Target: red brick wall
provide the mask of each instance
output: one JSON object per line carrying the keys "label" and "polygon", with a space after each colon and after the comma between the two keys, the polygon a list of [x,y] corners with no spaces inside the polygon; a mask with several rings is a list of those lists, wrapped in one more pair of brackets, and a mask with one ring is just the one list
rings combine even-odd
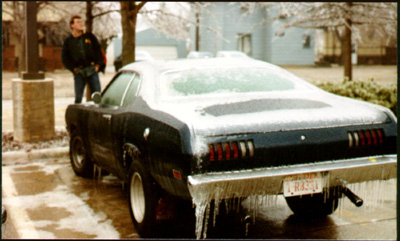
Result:
{"label": "red brick wall", "polygon": [[8,46],[3,46],[2,57],[3,67],[2,65],[2,70],[9,71],[13,71],[13,72],[17,70],[18,60],[19,59],[15,57],[15,47],[14,45],[10,45]]}
{"label": "red brick wall", "polygon": [[60,69],[64,68],[64,67],[61,61],[61,51],[62,47],[55,46],[43,45],[43,54],[42,58],[44,59],[46,68],[46,71],[53,71],[56,69]]}

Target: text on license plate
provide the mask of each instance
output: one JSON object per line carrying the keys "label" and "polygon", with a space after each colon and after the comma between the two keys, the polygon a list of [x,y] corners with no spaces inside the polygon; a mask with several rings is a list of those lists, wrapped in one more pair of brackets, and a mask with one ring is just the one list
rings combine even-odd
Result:
{"label": "text on license plate", "polygon": [[284,195],[285,197],[292,196],[304,195],[316,193],[321,193],[323,190],[323,179],[321,173],[309,173],[305,174],[301,174],[297,175],[286,176],[284,180]]}

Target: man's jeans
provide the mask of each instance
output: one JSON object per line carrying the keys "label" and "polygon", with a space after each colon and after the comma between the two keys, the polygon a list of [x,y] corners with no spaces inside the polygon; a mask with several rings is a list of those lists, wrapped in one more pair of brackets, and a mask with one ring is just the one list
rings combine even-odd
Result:
{"label": "man's jeans", "polygon": [[84,77],[79,74],[74,73],[74,79],[75,99],[75,104],[78,104],[82,102],[83,95],[84,89],[87,83],[88,83],[92,94],[95,92],[99,92],[102,90],[101,89],[98,72],[96,72],[96,73],[89,77]]}

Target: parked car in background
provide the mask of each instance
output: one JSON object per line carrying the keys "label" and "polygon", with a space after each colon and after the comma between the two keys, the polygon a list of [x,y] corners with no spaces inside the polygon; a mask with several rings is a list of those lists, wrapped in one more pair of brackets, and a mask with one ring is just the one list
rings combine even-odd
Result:
{"label": "parked car in background", "polygon": [[[135,55],[135,61],[138,62],[145,61],[154,60],[154,59],[147,51],[141,50],[136,50]],[[122,57],[120,54],[114,61],[115,71],[117,72],[122,66]]]}
{"label": "parked car in background", "polygon": [[244,53],[240,51],[218,51],[216,57],[222,57],[239,58],[249,58],[249,56]]}
{"label": "parked car in background", "polygon": [[[339,200],[345,195],[358,206],[362,204],[362,200],[347,188],[346,184],[393,178],[397,176],[396,142],[397,138],[397,119],[390,110],[381,106],[328,93],[277,66],[249,58],[211,58],[207,59],[185,59],[170,61],[145,61],[127,65],[118,72],[101,94],[97,94],[96,102],[68,105],[65,118],[70,138],[70,156],[72,168],[77,175],[84,177],[92,177],[94,164],[117,176],[128,185],[131,216],[136,229],[143,238],[155,235],[154,228],[162,214],[163,207],[173,207],[175,202],[193,203],[196,210],[192,210],[196,218],[196,238],[202,237],[202,227],[207,207],[218,207],[232,201],[240,203],[243,198],[259,195],[283,195],[295,215],[316,216],[327,216],[337,209]],[[223,213],[226,208],[219,208],[219,214]]]}
{"label": "parked car in background", "polygon": [[187,56],[188,59],[195,59],[208,58],[212,58],[214,57],[212,53],[208,52],[191,51],[190,51],[188,55]]}

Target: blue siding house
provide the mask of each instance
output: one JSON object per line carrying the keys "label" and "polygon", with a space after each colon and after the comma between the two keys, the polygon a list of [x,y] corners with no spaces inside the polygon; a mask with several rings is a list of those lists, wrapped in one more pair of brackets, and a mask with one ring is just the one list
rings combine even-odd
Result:
{"label": "blue siding house", "polygon": [[[210,14],[200,16],[199,43],[199,51],[207,51],[215,54],[221,50],[239,50],[246,53],[251,57],[279,65],[314,65],[314,34],[307,29],[297,28],[290,28],[285,30],[285,32],[280,31],[280,26],[284,19],[262,22],[264,20],[268,18],[266,10],[260,8],[255,10],[254,13],[244,16],[243,14],[246,9],[241,8],[240,3],[218,2],[214,2],[209,8]],[[191,50],[195,50],[195,26],[191,30]],[[217,31],[211,31],[210,29],[219,30]]]}
{"label": "blue siding house", "polygon": [[[186,44],[186,40],[180,40],[172,39],[167,37],[162,33],[154,29],[148,29],[143,30],[136,33],[136,50],[144,50],[149,52],[154,58],[159,59],[166,59],[185,58],[187,54]],[[114,38],[114,58],[118,57],[122,51],[122,38]]]}

